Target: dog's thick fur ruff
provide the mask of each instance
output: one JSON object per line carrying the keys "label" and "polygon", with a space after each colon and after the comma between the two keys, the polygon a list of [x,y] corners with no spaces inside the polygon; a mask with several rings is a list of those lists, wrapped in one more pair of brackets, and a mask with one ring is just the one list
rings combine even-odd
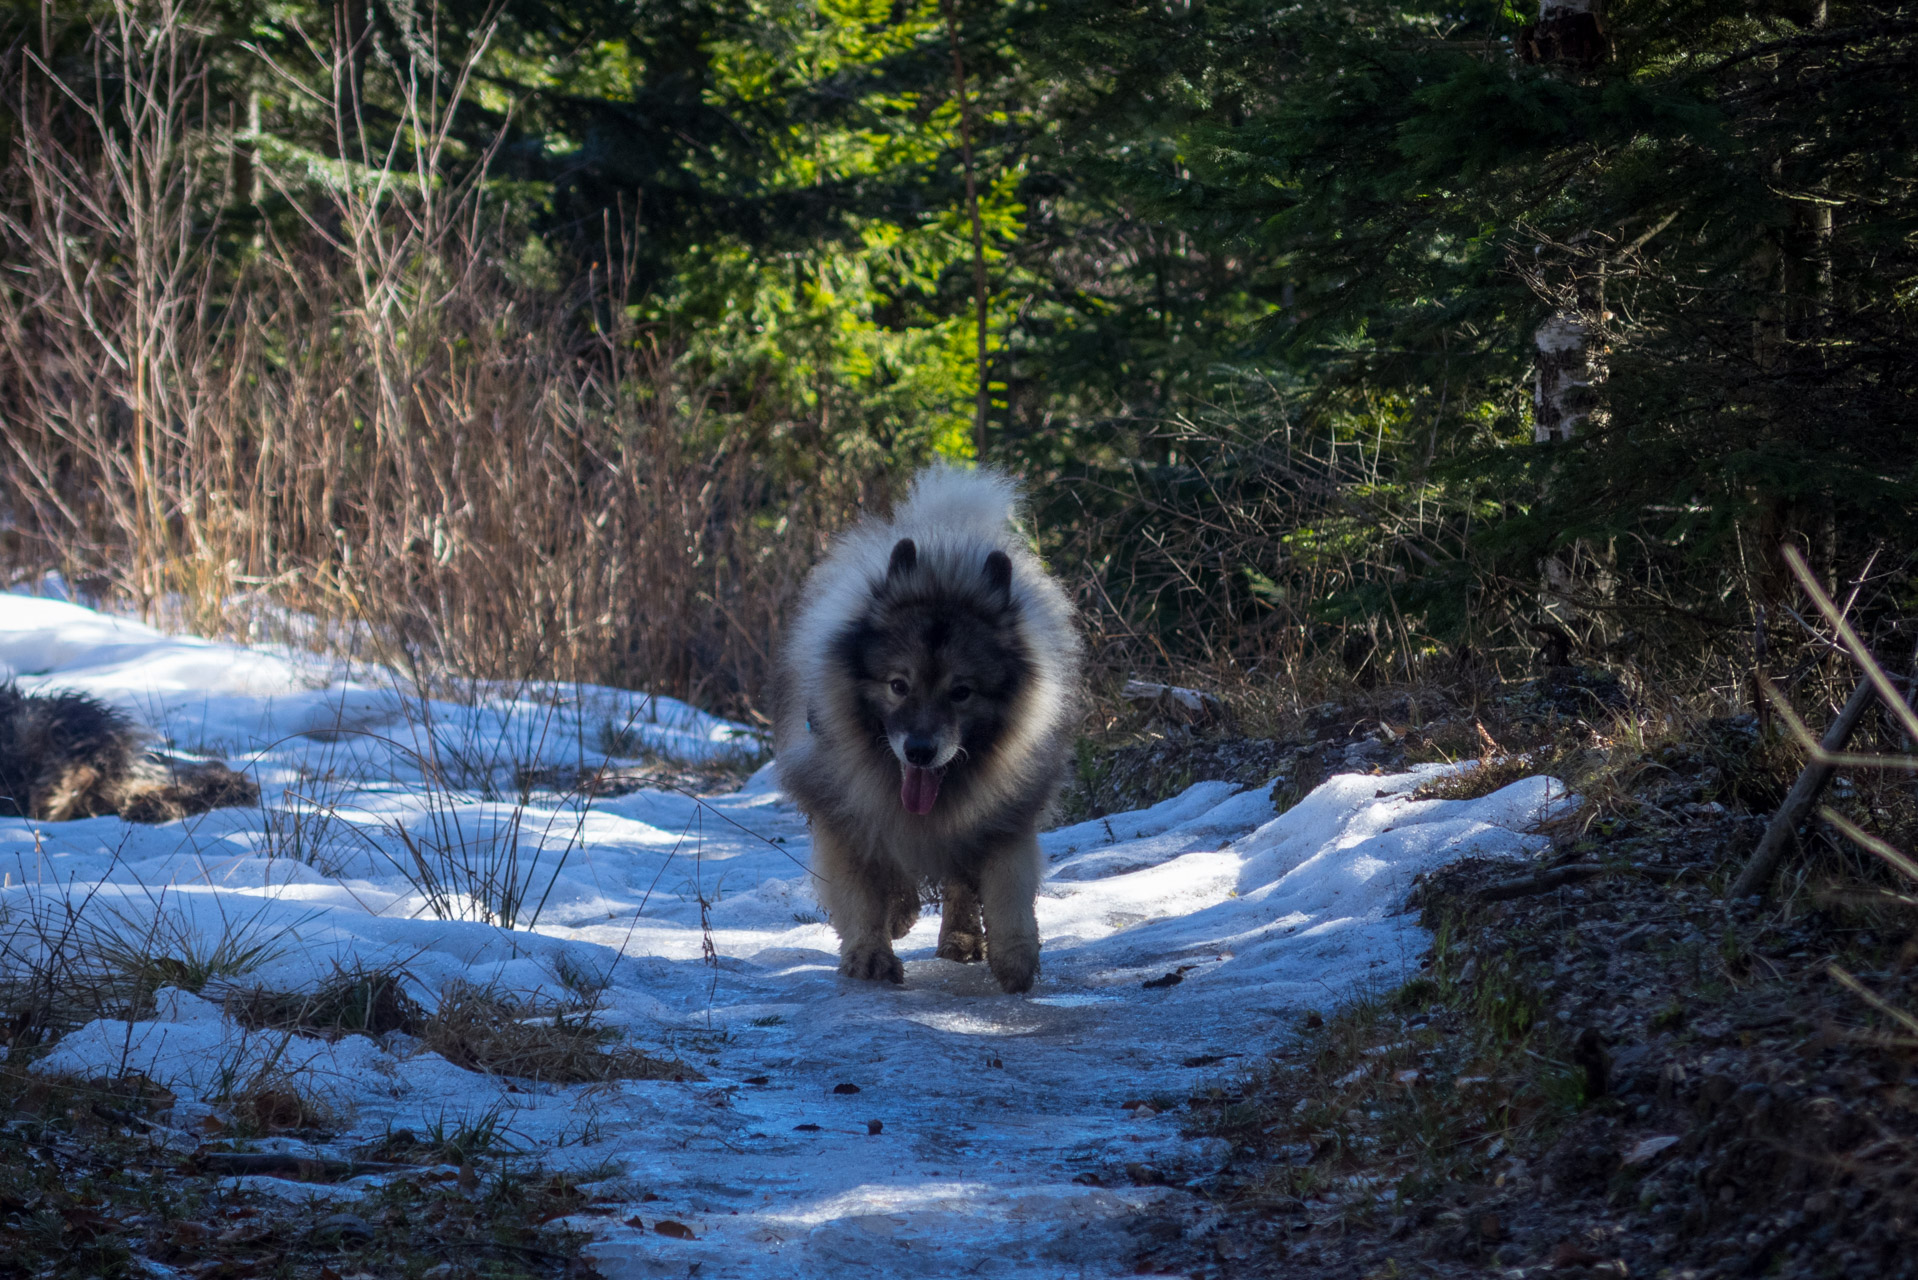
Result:
{"label": "dog's thick fur ruff", "polygon": [[985,959],[1005,991],[1025,992],[1038,972],[1039,945],[1034,906],[1042,865],[1036,834],[1069,765],[1071,730],[1078,714],[1081,647],[1070,603],[1011,527],[1017,496],[1012,482],[996,473],[939,466],[922,473],[891,520],[868,519],[844,535],[809,579],[780,657],[775,698],[775,747],[781,783],[811,817],[818,892],[841,939],[841,971],[854,977],[903,981],[903,969],[891,946],[917,919],[921,886],[940,887],[944,902],[938,955],[963,962]]}
{"label": "dog's thick fur ruff", "polygon": [[24,817],[38,821],[63,821],[114,814],[132,821],[158,823],[219,807],[257,802],[258,785],[216,761],[186,762],[145,750],[142,731],[120,713],[89,695],[68,691],[32,696],[10,682],[0,683],[0,816]]}

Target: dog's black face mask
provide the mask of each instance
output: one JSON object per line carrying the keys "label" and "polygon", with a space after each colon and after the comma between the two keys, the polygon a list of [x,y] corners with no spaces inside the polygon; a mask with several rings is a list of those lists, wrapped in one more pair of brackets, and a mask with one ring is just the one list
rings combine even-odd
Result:
{"label": "dog's black face mask", "polygon": [[861,712],[875,749],[888,749],[901,770],[901,805],[921,817],[932,812],[949,771],[956,782],[986,759],[1007,726],[1017,693],[1028,678],[1029,666],[1015,632],[1016,607],[1010,593],[1011,563],[1003,552],[991,552],[979,566],[977,579],[953,583],[919,566],[915,544],[908,538],[894,548],[885,580],[875,589],[872,609],[843,639],[839,652],[858,688]]}

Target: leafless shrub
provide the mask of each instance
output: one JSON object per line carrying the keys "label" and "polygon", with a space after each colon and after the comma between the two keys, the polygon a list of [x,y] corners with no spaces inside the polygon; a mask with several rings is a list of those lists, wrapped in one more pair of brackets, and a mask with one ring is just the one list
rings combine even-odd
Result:
{"label": "leafless shrub", "polygon": [[[1116,710],[1122,685],[1131,677],[1190,682],[1222,695],[1248,729],[1282,732],[1315,702],[1363,696],[1370,688],[1444,681],[1469,685],[1478,668],[1509,660],[1485,651],[1483,639],[1500,629],[1473,613],[1469,590],[1442,592],[1459,616],[1437,617],[1424,580],[1470,582],[1459,499],[1403,473],[1402,447],[1352,426],[1323,431],[1304,428],[1283,389],[1251,378],[1235,399],[1204,406],[1173,420],[1141,425],[1124,459],[1095,459],[1058,477],[1045,504],[1049,525],[1043,532],[1061,565],[1075,565],[1079,602],[1091,634],[1098,705]],[[1434,636],[1477,629],[1476,650],[1441,644]]]}
{"label": "leafless shrub", "polygon": [[[1855,628],[1845,609],[1832,599],[1797,549],[1786,547],[1784,557],[1788,567],[1861,674],[1861,683],[1869,686],[1900,750],[1859,751],[1821,741],[1797,714],[1788,698],[1767,680],[1763,686],[1790,735],[1803,750],[1814,768],[1842,768],[1858,773],[1906,779],[1918,771],[1918,757],[1911,748],[1918,739],[1918,713],[1912,709],[1913,692],[1908,678],[1903,689]],[[1891,875],[1898,888],[1884,889],[1866,899],[1872,905],[1906,911],[1918,904],[1918,862],[1880,835],[1870,832],[1831,804],[1820,807],[1818,815],[1846,840],[1875,858]],[[1907,1032],[1918,1033],[1918,1017],[1885,1001],[1835,962],[1829,966],[1829,975]],[[1745,883],[1771,874],[1771,865],[1759,865],[1757,855],[1734,891],[1764,887]],[[1868,805],[1884,816],[1886,808]]]}
{"label": "leafless shrub", "polygon": [[[1850,1031],[1852,1038],[1884,1048],[1904,1061],[1918,1048],[1918,1010],[1883,985],[1896,969],[1908,969],[1913,951],[1909,930],[1918,904],[1918,860],[1832,803],[1819,808],[1818,816],[1841,839],[1869,856],[1862,871],[1819,895],[1826,905],[1843,905],[1868,920],[1900,922],[1908,933],[1894,968],[1878,974],[1859,973],[1834,959],[1825,963],[1825,974],[1872,1012],[1874,1025]],[[1786,694],[1770,682],[1760,679],[1773,707],[1811,763],[1807,770],[1842,768],[1852,777],[1893,778],[1908,810],[1912,788],[1909,780],[1918,770],[1918,713],[1914,713],[1912,676],[1900,683],[1854,626],[1848,605],[1836,602],[1795,547],[1785,548],[1785,563],[1835,637],[1836,645],[1860,671],[1861,686],[1869,686],[1887,730],[1879,750],[1860,750],[1824,742],[1800,719]],[[1849,1180],[1860,1186],[1891,1190],[1896,1197],[1907,1198],[1918,1159],[1918,1147],[1906,1136],[1889,1131],[1840,1161]],[[1772,871],[1761,848],[1732,892],[1763,888]],[[1848,806],[1876,826],[1890,825],[1888,808],[1871,802],[1858,805],[1858,796]]]}
{"label": "leafless shrub", "polygon": [[[610,225],[599,269],[571,289],[526,283],[509,213],[489,195],[487,158],[458,155],[450,110],[479,50],[414,49],[386,65],[316,41],[287,84],[335,123],[335,157],[298,153],[203,114],[206,50],[188,0],[120,1],[92,32],[88,61],[111,72],[82,83],[26,49],[0,62],[0,87],[19,122],[0,195],[0,430],[9,464],[0,470],[0,553],[16,575],[53,570],[142,607],[176,599],[193,628],[236,631],[260,620],[259,602],[359,622],[387,658],[504,679],[533,675],[643,685],[743,715],[765,685],[782,604],[849,500],[846,491],[773,482],[756,467],[769,415],[715,402],[621,306],[631,254]],[[232,175],[244,167],[294,215],[265,221],[251,252],[215,253],[232,212],[256,200]],[[365,126],[372,98],[397,124],[382,135]]]}
{"label": "leafless shrub", "polygon": [[[1275,530],[1297,528],[1338,503],[1342,458],[1320,456],[1288,428],[1283,403],[1274,395],[1259,403],[1160,424],[1147,433],[1152,450],[1171,459],[1163,465],[1092,471],[1066,485],[1078,510],[1059,521],[1070,555],[1090,568],[1081,585],[1081,606],[1100,641],[1094,650],[1135,669],[1167,671],[1191,659],[1212,666],[1297,663],[1305,654],[1309,619],[1301,605],[1326,593],[1352,567],[1337,556],[1321,557],[1302,547],[1282,565],[1273,562]],[[1185,650],[1175,658],[1162,635]]]}

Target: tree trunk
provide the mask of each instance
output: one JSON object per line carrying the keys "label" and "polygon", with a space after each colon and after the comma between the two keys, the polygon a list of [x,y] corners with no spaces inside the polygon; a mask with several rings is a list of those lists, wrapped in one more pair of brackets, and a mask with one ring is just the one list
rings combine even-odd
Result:
{"label": "tree trunk", "polygon": [[[1605,319],[1603,261],[1599,256],[1595,272],[1576,252],[1565,266],[1570,278],[1540,281],[1543,293],[1555,299],[1555,309],[1533,333],[1537,374],[1534,391],[1535,442],[1569,443],[1584,425],[1603,421],[1595,388],[1605,377],[1603,329]],[[1523,61],[1574,76],[1591,70],[1611,54],[1602,23],[1603,0],[1540,0],[1539,20],[1520,34],[1519,49]],[[1597,556],[1581,541],[1552,556],[1541,565],[1540,633],[1563,638],[1590,633],[1590,619],[1576,601],[1580,595],[1608,597],[1614,583],[1606,567],[1610,555]],[[1548,654],[1548,664],[1563,665],[1570,655]],[[1596,573],[1584,569],[1587,559],[1597,566]]]}
{"label": "tree trunk", "polygon": [[1594,358],[1597,325],[1593,317],[1573,310],[1558,310],[1533,333],[1538,358],[1535,388],[1535,440],[1540,443],[1571,440],[1580,424],[1592,414],[1593,385],[1602,377],[1602,369]]}
{"label": "tree trunk", "polygon": [[1602,20],[1603,0],[1541,0],[1539,22],[1523,29],[1519,43],[1521,58],[1528,63],[1590,69],[1610,56],[1610,44]]}
{"label": "tree trunk", "polygon": [[[1535,439],[1539,442],[1570,441],[1580,425],[1595,414],[1593,388],[1603,377],[1600,334],[1604,317],[1602,266],[1595,276],[1574,258],[1569,282],[1550,281],[1548,295],[1559,299],[1554,313],[1534,331],[1538,368],[1535,392]],[[1519,47],[1523,60],[1569,74],[1589,70],[1610,55],[1610,46],[1602,25],[1603,0],[1540,0],[1539,20],[1522,31]]]}
{"label": "tree trunk", "polygon": [[965,190],[970,222],[973,255],[976,333],[976,386],[974,424],[974,454],[981,460],[985,458],[989,397],[988,327],[989,293],[982,220],[980,215],[972,137],[973,129],[954,0],[941,0],[952,58],[954,81],[960,120],[959,136],[961,144]]}

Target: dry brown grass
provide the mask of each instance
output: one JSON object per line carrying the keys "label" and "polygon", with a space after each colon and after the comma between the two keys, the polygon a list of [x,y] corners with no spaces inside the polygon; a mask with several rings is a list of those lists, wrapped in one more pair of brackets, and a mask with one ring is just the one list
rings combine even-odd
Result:
{"label": "dry brown grass", "polygon": [[245,1134],[273,1134],[294,1131],[329,1131],[338,1124],[337,1116],[310,1093],[292,1073],[268,1072],[249,1082],[225,1099],[236,1127]]}
{"label": "dry brown grass", "polygon": [[[165,1269],[196,1276],[352,1275],[381,1280],[414,1280],[437,1264],[452,1276],[485,1276],[492,1280],[585,1280],[597,1274],[580,1254],[589,1237],[557,1219],[580,1213],[610,1215],[613,1208],[580,1187],[611,1171],[588,1169],[554,1174],[509,1149],[496,1122],[483,1118],[447,1133],[443,1125],[420,1138],[400,1129],[377,1152],[381,1184],[356,1197],[344,1228],[338,1200],[317,1186],[310,1197],[236,1191],[234,1173],[265,1172],[277,1178],[333,1183],[374,1171],[363,1154],[345,1159],[263,1151],[243,1139],[295,1127],[297,1102],[280,1101],[225,1134],[201,1133],[204,1144],[192,1159],[181,1159],[164,1145],[173,1095],[133,1076],[106,1085],[30,1073],[14,1061],[0,1069],[0,1203],[26,1207],[0,1217],[0,1252],[12,1274],[78,1280]],[[446,1163],[467,1168],[473,1177],[453,1176]]]}
{"label": "dry brown grass", "polygon": [[394,1031],[414,1031],[425,1019],[420,1007],[406,994],[400,975],[391,971],[356,968],[337,968],[333,978],[309,992],[280,992],[257,988],[232,991],[225,999],[225,1013],[241,1024],[252,1029],[295,1030],[331,1035],[358,1033],[378,1036]]}
{"label": "dry brown grass", "polygon": [[598,1022],[592,1001],[527,1003],[484,988],[465,986],[449,991],[430,1014],[406,994],[400,975],[389,970],[340,970],[333,979],[310,992],[234,991],[225,1002],[228,1014],[250,1028],[326,1035],[407,1033],[455,1065],[479,1073],[561,1084],[592,1084],[621,1079],[700,1080],[699,1073],[683,1063],[642,1052],[622,1043],[618,1034]]}
{"label": "dry brown grass", "polygon": [[[544,281],[522,259],[523,236],[485,186],[486,158],[463,154],[424,65],[358,67],[337,48],[313,45],[301,74],[329,93],[340,159],[259,156],[227,120],[203,115],[207,54],[184,0],[136,7],[128,0],[66,66],[98,64],[114,75],[64,80],[27,49],[0,58],[0,91],[18,114],[0,189],[0,388],[7,462],[0,470],[0,560],[16,578],[56,570],[100,595],[141,606],[178,600],[185,624],[206,632],[270,628],[280,606],[351,623],[376,656],[496,678],[547,677],[643,686],[742,715],[756,710],[786,596],[859,494],[858,483],[772,481],[760,467],[779,425],[767,406],[718,404],[622,306],[632,255],[611,226],[599,261],[574,285]],[[418,146],[387,152],[357,123],[373,100]],[[265,185],[258,194],[235,189],[233,160],[244,156]],[[432,51],[461,83],[477,49]],[[246,252],[219,250],[250,221],[261,230]]]}
{"label": "dry brown grass", "polygon": [[560,1084],[602,1083],[618,1079],[695,1080],[703,1077],[683,1063],[658,1058],[617,1042],[617,1035],[595,1022],[591,1009],[535,1008],[500,999],[497,995],[476,987],[451,992],[419,1030],[426,1045],[460,1067],[482,1073]]}
{"label": "dry brown grass", "polygon": [[1421,786],[1412,794],[1416,800],[1470,800],[1489,795],[1512,783],[1536,774],[1539,766],[1527,756],[1488,757],[1480,758],[1476,767]]}

